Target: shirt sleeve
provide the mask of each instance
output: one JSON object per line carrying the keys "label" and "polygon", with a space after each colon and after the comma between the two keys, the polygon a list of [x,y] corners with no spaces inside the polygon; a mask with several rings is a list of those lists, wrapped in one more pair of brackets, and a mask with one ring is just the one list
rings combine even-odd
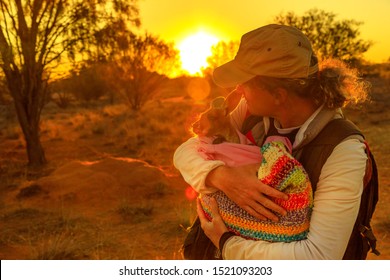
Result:
{"label": "shirt sleeve", "polygon": [[205,186],[205,180],[209,172],[215,168],[219,166],[224,165],[224,162],[216,160],[206,160],[199,154],[197,150],[199,143],[199,138],[193,137],[188,140],[179,146],[176,150],[174,154],[173,162],[175,167],[179,170],[184,180],[194,188],[197,192],[204,193],[210,193],[216,191],[216,189],[209,187]]}
{"label": "shirt sleeve", "polygon": [[[215,192],[217,189],[206,186],[205,183],[206,178],[209,172],[217,167],[226,164],[222,161],[216,160],[206,160],[198,153],[199,141],[199,137],[194,137],[181,144],[176,150],[173,159],[174,166],[179,170],[185,181],[193,187],[197,192],[204,193],[208,193]],[[246,113],[247,107],[245,99],[242,99],[236,109],[231,112],[231,124],[237,129],[241,128]]]}
{"label": "shirt sleeve", "polygon": [[314,197],[314,205],[310,223],[310,227],[307,239],[300,241],[288,243],[272,243],[264,241],[257,241],[249,240],[236,236],[231,238],[226,242],[222,252],[224,259],[302,259],[342,259],[355,223],[360,205],[360,201],[363,188],[363,178],[365,171],[367,157],[365,153],[365,147],[363,143],[356,139],[348,139],[337,145],[325,163],[322,170]]}

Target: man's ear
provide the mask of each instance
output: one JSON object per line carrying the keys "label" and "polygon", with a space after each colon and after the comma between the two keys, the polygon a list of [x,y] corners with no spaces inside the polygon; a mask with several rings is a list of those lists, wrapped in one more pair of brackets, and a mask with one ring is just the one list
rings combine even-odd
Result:
{"label": "man's ear", "polygon": [[282,88],[277,88],[273,90],[272,95],[274,96],[275,100],[275,104],[278,105],[282,104],[286,101],[288,97],[288,93],[286,89]]}

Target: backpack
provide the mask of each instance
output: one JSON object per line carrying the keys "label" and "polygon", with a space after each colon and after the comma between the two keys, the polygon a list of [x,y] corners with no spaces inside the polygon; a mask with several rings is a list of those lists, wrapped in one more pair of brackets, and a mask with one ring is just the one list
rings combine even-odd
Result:
{"label": "backpack", "polygon": [[[367,159],[366,171],[363,181],[364,188],[361,198],[361,202],[357,218],[346,250],[343,259],[350,260],[359,260],[366,259],[369,250],[376,255],[380,254],[376,247],[376,239],[371,227],[370,223],[378,201],[378,174],[375,159],[369,148],[368,144],[365,140]],[[309,174],[312,184],[314,195],[316,187],[322,167],[336,146],[343,140],[350,137],[364,139],[364,137],[360,130],[349,120],[341,118],[333,120],[327,124],[315,138],[301,149],[294,154],[303,165]]]}

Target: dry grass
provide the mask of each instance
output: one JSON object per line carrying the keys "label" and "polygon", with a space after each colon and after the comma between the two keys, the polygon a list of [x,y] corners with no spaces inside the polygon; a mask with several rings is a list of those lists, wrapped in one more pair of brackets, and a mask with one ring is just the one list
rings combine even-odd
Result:
{"label": "dry grass", "polygon": [[[41,129],[42,141],[49,164],[41,174],[32,174],[25,166],[25,149],[21,132],[15,118],[7,122],[0,137],[3,144],[0,150],[0,234],[0,259],[176,259],[181,258],[178,251],[190,219],[189,205],[184,196],[184,184],[172,166],[172,156],[176,147],[188,137],[185,125],[188,114],[193,108],[190,102],[168,102],[156,101],[149,104],[139,112],[131,112],[124,104],[106,105],[98,104],[88,108],[75,106],[59,109],[53,103],[47,106],[42,115]],[[50,174],[68,162],[79,160],[91,162],[103,159],[108,157],[138,158],[158,167],[169,175],[168,180],[161,181],[157,177],[153,184],[134,186],[129,182],[132,189],[124,190],[124,194],[115,198],[115,203],[102,199],[101,204],[114,205],[90,215],[92,210],[81,211],[75,206],[81,196],[76,184],[73,191],[63,196],[60,203],[44,206],[34,203],[38,201],[50,201],[53,196],[53,191],[35,183],[37,178]],[[83,201],[88,209],[89,201]]]}

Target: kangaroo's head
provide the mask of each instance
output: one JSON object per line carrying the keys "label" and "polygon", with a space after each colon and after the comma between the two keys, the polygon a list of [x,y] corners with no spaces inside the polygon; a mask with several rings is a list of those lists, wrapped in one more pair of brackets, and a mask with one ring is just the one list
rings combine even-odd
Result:
{"label": "kangaroo's head", "polygon": [[211,103],[209,108],[199,116],[199,119],[194,123],[192,127],[195,134],[199,136],[205,136],[210,137],[217,136],[213,143],[220,143],[224,141],[235,142],[239,142],[238,135],[232,127],[230,121],[230,117],[229,113],[236,107],[241,98],[241,94],[236,90],[235,90],[225,98],[221,96],[214,99]]}

